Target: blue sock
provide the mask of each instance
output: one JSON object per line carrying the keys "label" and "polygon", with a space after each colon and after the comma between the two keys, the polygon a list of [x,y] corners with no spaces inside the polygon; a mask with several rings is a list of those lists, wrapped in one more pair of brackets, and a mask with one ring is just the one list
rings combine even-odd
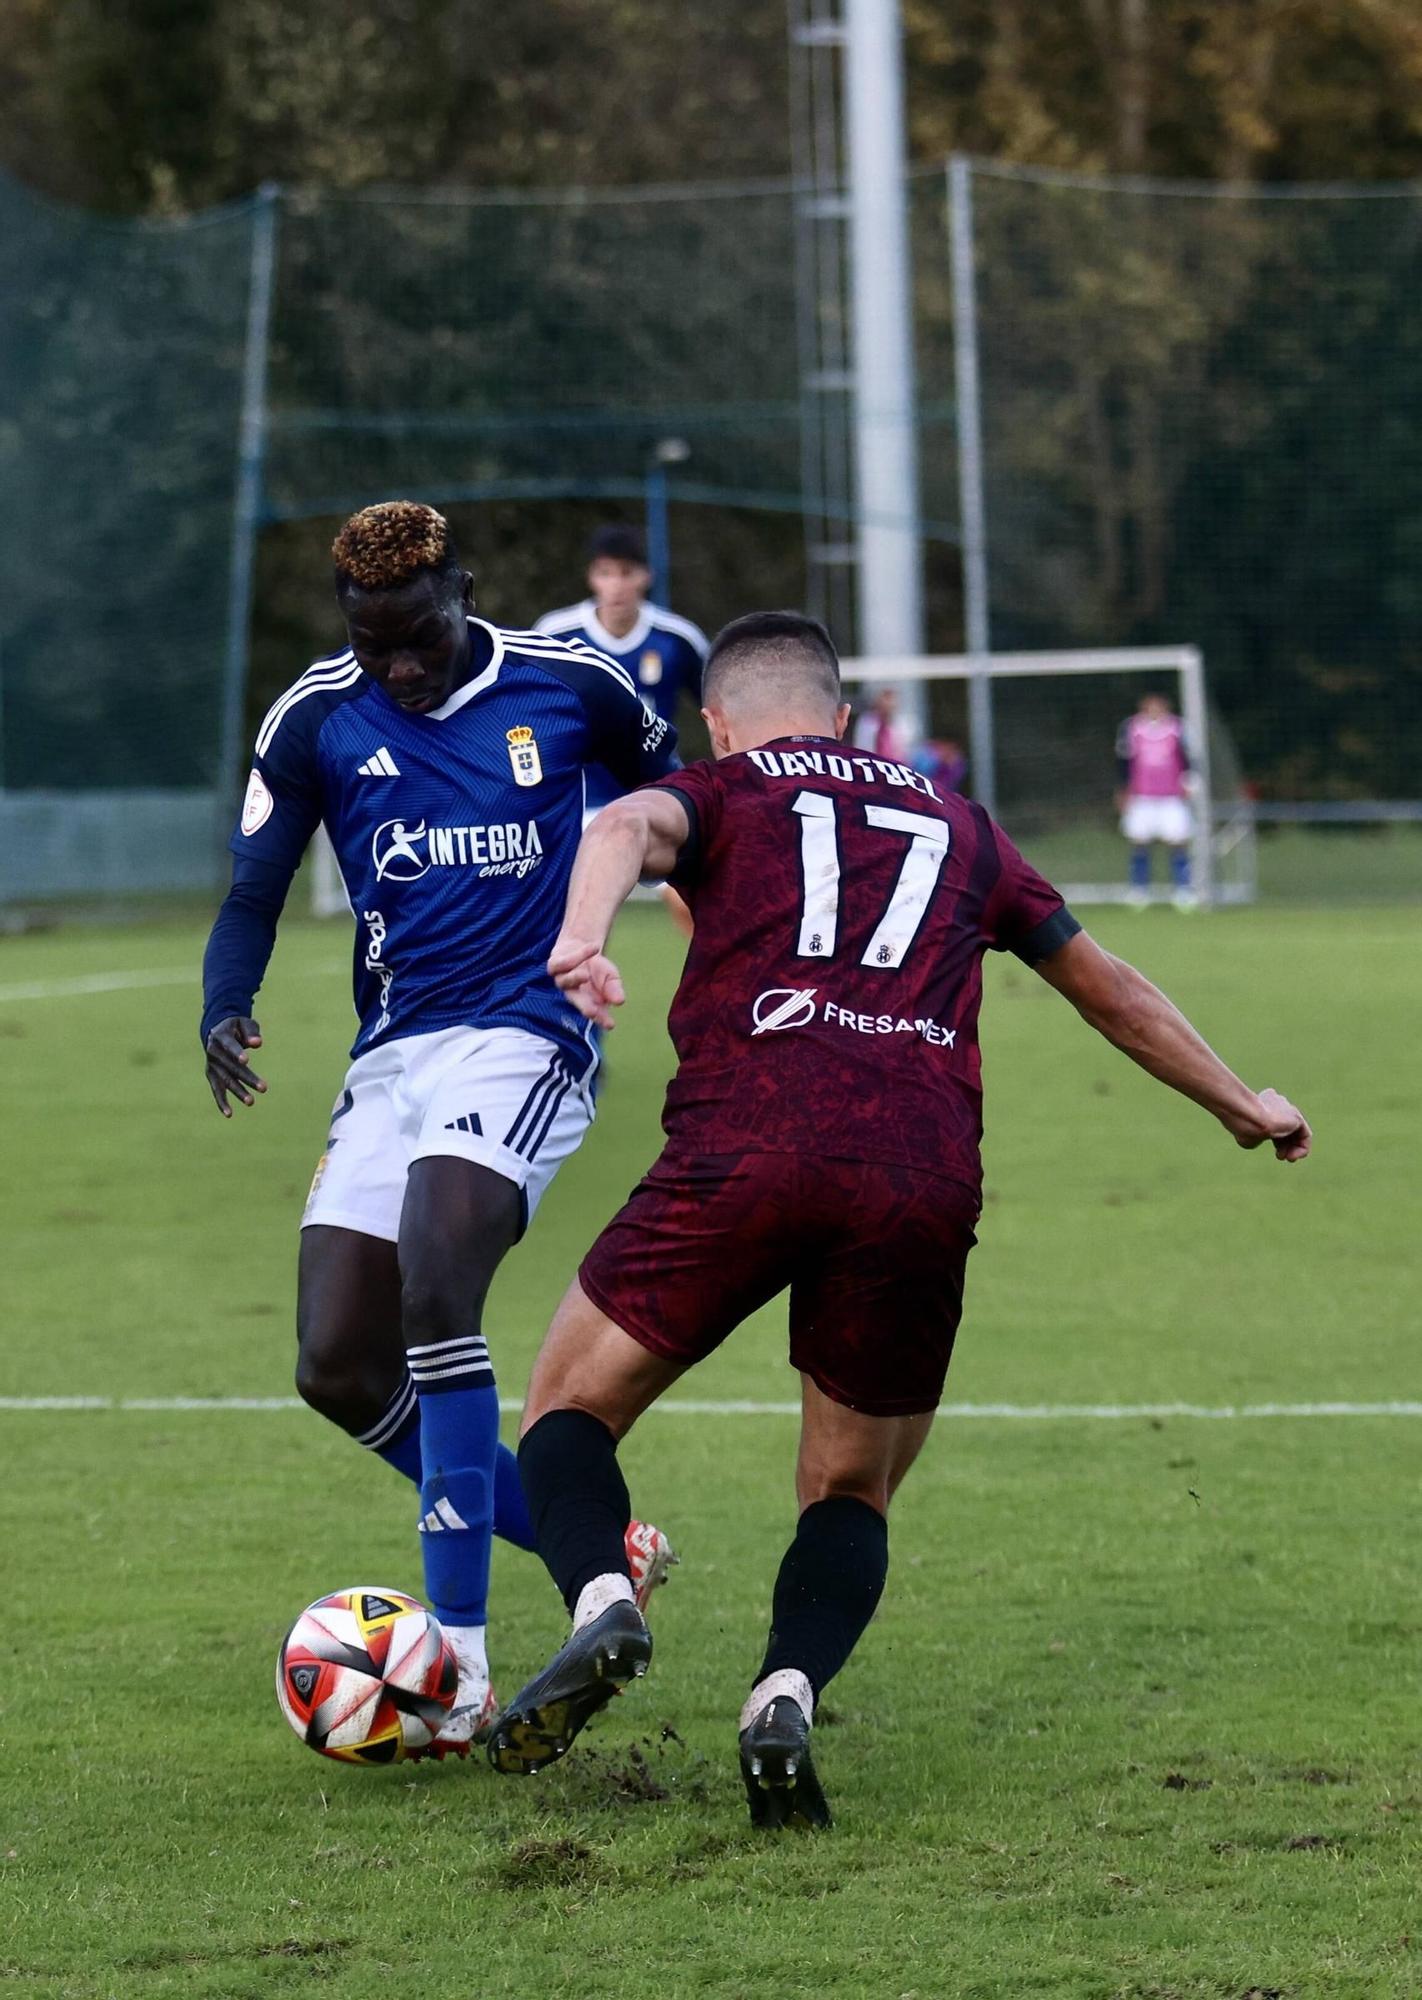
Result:
{"label": "blue sock", "polygon": [[1131,851],[1129,880],[1132,889],[1148,889],[1150,881],[1150,851],[1148,846],[1134,846]]}
{"label": "blue sock", "polygon": [[419,1400],[421,1457],[421,1530],[426,1596],[437,1618],[446,1625],[482,1627],[486,1622],[499,1424],[498,1395],[482,1342],[455,1341],[430,1344],[411,1353],[411,1368]]}
{"label": "blue sock", "polygon": [[1178,889],[1188,889],[1190,882],[1190,857],[1188,849],[1184,847],[1171,847],[1170,852],[1170,861],[1173,884]]}
{"label": "blue sock", "polygon": [[[423,1477],[419,1408],[412,1380],[407,1376],[376,1424],[356,1439],[416,1486],[421,1486]],[[534,1551],[535,1541],[514,1451],[502,1442],[498,1447],[494,1479],[493,1534],[524,1551]]]}
{"label": "blue sock", "polygon": [[532,1553],[537,1546],[515,1452],[500,1442],[495,1469],[494,1502],[494,1531],[496,1535],[515,1546]]}
{"label": "blue sock", "polygon": [[356,1441],[372,1451],[418,1487],[422,1476],[419,1409],[414,1384],[407,1373],[382,1415],[367,1432],[358,1436]]}

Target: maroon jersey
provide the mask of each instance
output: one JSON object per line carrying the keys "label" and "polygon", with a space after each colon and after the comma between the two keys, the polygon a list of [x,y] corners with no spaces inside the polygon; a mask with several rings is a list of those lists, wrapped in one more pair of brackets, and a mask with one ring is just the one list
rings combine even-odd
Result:
{"label": "maroon jersey", "polygon": [[980,806],[953,793],[942,798],[929,779],[901,764],[845,749],[829,738],[793,737],[721,761],[690,766],[659,782],[686,806],[692,829],[672,879],[691,906],[696,930],[668,1024],[680,1063],[663,1111],[665,1131],[677,1150],[698,1155],[773,1152],[905,1165],[977,1187],[980,1181],[981,1067],[977,1033],[983,952],[1011,948],[1031,964],[1060,947],[1080,928],[1055,890],[1031,868]]}

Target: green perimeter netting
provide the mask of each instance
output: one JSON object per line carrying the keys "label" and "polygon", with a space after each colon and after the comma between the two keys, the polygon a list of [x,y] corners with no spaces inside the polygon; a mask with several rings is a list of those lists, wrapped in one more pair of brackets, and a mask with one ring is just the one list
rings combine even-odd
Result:
{"label": "green perimeter netting", "polygon": [[[0,220],[10,277],[0,300],[0,898],[214,880],[237,763],[246,606],[233,578],[244,367],[264,392],[251,406],[253,533],[262,522],[325,516],[401,491],[438,502],[605,497],[636,506],[656,444],[674,436],[691,448],[669,483],[709,545],[725,509],[816,510],[804,421],[807,314],[832,327],[844,301],[797,288],[796,193],[784,184],[603,193],[283,195],[175,224],[112,223],[57,209],[0,182]],[[1196,642],[1249,781],[1274,797],[1415,798],[1422,751],[1422,605],[1421,204],[1414,190],[1273,199],[975,170],[973,182],[993,635],[997,648]],[[930,649],[961,644],[946,188],[937,169],[910,180]],[[273,253],[269,342],[248,355],[247,332],[266,229]],[[761,595],[753,565],[736,568],[734,600],[695,607],[707,623],[743,610]],[[551,569],[537,611],[569,594],[566,574]]]}
{"label": "green perimeter netting", "polygon": [[1102,183],[981,168],[973,176],[993,641],[1001,649],[1193,642],[1249,775],[1267,798],[1417,799],[1422,747],[1422,188],[1229,194],[1193,186]]}

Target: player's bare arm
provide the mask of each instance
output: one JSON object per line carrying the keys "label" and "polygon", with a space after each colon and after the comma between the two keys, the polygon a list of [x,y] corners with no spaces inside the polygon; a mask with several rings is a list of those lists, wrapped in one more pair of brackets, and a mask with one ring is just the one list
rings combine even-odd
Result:
{"label": "player's bare arm", "polygon": [[1252,1091],[1214,1052],[1169,999],[1134,967],[1110,954],[1083,931],[1036,967],[1041,976],[1072,1003],[1091,1026],[1149,1073],[1211,1112],[1244,1149],[1271,1143],[1279,1160],[1294,1163],[1308,1157],[1312,1134],[1300,1111],[1275,1090]]}
{"label": "player's bare arm", "polygon": [[607,806],[584,832],[571,878],[562,929],[547,963],[551,976],[584,1016],[607,1030],[615,1026],[611,1009],[623,1005],[626,996],[620,972],[604,951],[615,916],[633,887],[642,879],[665,880],[691,833],[686,807],[670,792],[649,790],[629,795]]}
{"label": "player's bare arm", "polygon": [[257,1022],[249,1016],[234,1016],[218,1022],[210,1031],[205,1042],[206,1078],[218,1110],[228,1119],[232,1116],[231,1096],[244,1106],[252,1106],[256,1095],[267,1091],[266,1081],[251,1068],[249,1051],[262,1045],[262,1035]]}

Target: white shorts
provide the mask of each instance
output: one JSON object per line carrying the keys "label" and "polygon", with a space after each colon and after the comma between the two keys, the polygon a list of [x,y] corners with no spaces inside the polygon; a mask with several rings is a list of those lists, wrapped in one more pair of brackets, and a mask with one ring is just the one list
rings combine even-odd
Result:
{"label": "white shorts", "polygon": [[1121,832],[1131,844],[1142,845],[1157,841],[1182,846],[1190,840],[1194,828],[1190,806],[1181,798],[1130,796],[1127,800],[1121,822]]}
{"label": "white shorts", "polygon": [[579,1080],[572,1060],[551,1041],[518,1029],[455,1028],[392,1040],[354,1060],[333,1111],[327,1143],[315,1173],[301,1226],[330,1225],[397,1242],[408,1168],[416,1159],[438,1156],[462,1158],[488,1168],[514,1183],[523,1195],[525,1228],[560,1165],[578,1146],[594,1115],[588,1080]]}

